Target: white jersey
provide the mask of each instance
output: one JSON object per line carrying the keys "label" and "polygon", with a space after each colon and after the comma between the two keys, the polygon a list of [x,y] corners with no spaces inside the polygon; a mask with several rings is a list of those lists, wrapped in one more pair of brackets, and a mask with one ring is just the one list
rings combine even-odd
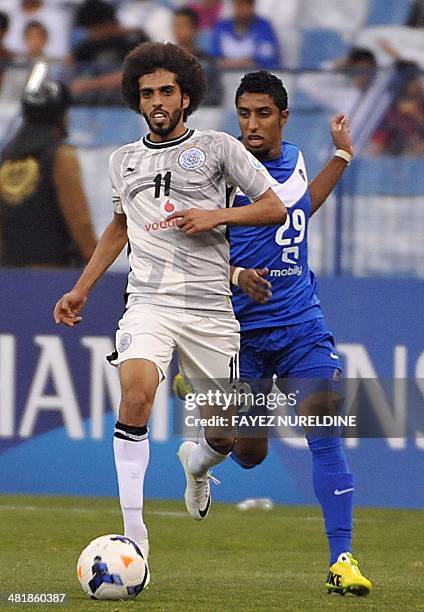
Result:
{"label": "white jersey", "polygon": [[240,142],[227,134],[210,130],[206,131],[188,130],[180,138],[156,144],[146,137],[122,147],[113,153],[110,159],[110,169],[113,191],[113,205],[116,213],[124,213],[127,217],[130,271],[127,284],[128,304],[144,303],[159,307],[183,309],[188,312],[221,316],[225,313],[232,314],[229,280],[229,246],[224,225],[210,231],[189,236],[177,227],[175,219],[166,223],[165,218],[175,211],[194,208],[209,210],[224,208],[232,204],[231,187],[239,186],[249,199],[255,200],[275,183],[262,164],[251,155]]}

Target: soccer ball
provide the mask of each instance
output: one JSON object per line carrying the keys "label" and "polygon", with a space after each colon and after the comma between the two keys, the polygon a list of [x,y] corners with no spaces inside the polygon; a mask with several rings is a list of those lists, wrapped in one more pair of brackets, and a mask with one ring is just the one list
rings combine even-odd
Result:
{"label": "soccer ball", "polygon": [[121,600],[132,599],[138,596],[149,583],[150,577],[148,566],[138,545],[130,539],[121,535],[109,534],[97,538],[90,542],[80,555],[77,565],[77,575],[84,592],[93,599],[106,600]]}

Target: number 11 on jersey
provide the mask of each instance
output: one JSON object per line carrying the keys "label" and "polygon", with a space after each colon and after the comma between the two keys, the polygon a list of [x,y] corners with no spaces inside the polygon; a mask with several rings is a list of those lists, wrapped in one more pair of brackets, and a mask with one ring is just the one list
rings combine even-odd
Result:
{"label": "number 11 on jersey", "polygon": [[[158,173],[154,179],[155,189],[154,197],[157,198],[161,197],[162,179],[162,173]],[[164,178],[164,196],[167,197],[170,195],[171,177],[171,171],[167,171],[163,178]]]}

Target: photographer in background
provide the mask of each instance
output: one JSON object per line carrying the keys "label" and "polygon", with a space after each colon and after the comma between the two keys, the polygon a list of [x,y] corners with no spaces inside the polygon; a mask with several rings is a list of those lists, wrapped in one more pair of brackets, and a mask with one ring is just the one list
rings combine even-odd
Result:
{"label": "photographer in background", "polygon": [[54,267],[58,268],[78,267],[89,260],[96,246],[96,239],[91,220],[88,203],[82,186],[79,163],[74,148],[65,143],[67,132],[67,113],[70,103],[70,95],[66,87],[57,81],[44,81],[35,92],[26,90],[22,99],[23,124],[2,152],[0,160],[0,265],[8,266]]}
{"label": "photographer in background", "polygon": [[140,43],[149,40],[142,28],[142,24],[134,24],[133,29],[128,29],[120,24],[117,16],[115,7],[104,0],[85,0],[76,10],[75,21],[76,25],[87,30],[87,37],[73,48],[68,62],[73,71],[74,77],[70,83],[74,104],[91,106],[89,105],[122,105],[121,90],[121,82],[122,64],[127,54]]}

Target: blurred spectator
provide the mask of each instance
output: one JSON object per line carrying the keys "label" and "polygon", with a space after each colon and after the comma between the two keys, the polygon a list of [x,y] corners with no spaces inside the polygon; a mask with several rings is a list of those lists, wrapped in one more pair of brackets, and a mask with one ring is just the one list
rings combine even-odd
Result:
{"label": "blurred spectator", "polygon": [[381,38],[377,41],[380,46],[393,60],[398,61],[403,61],[415,63],[423,70],[424,68],[424,54],[421,49],[404,49],[400,52],[392,43],[388,38]]}
{"label": "blurred spectator", "polygon": [[11,60],[13,56],[12,52],[6,47],[4,43],[4,39],[8,31],[9,27],[10,20],[8,15],[4,12],[0,12],[0,62],[6,62]]}
{"label": "blurred spectator", "polygon": [[221,0],[198,0],[193,2],[188,3],[187,7],[195,11],[199,20],[199,25],[198,46],[209,53],[211,49],[211,38],[213,29],[218,21],[219,18],[222,11],[222,4]]}
{"label": "blurred spectator", "polygon": [[65,144],[67,132],[67,112],[70,102],[69,91],[57,81],[47,81],[36,92],[26,93],[22,99],[23,124],[2,152],[0,163],[0,264],[6,266],[61,267],[72,267],[79,266],[88,261],[97,245],[91,221],[89,209],[82,185],[78,160],[73,148]]}
{"label": "blurred spectator", "polygon": [[169,41],[174,42],[172,31],[172,21],[173,15],[170,9],[157,3],[156,0],[125,0],[118,13],[118,17],[121,24],[128,28],[143,28],[150,40],[159,42],[164,41]]}
{"label": "blurred spectator", "polygon": [[48,41],[48,33],[43,24],[37,21],[31,21],[26,26],[24,32],[25,58],[34,63],[39,60],[46,59],[45,49]]}
{"label": "blurred spectator", "polygon": [[335,70],[342,70],[347,72],[353,84],[357,91],[362,93],[367,90],[374,77],[377,66],[376,60],[374,54],[368,49],[357,47],[353,47],[346,57],[340,58],[328,64],[328,67],[331,67]]}
{"label": "blurred spectator", "polygon": [[2,83],[3,78],[4,70],[7,64],[13,57],[13,55],[10,51],[4,44],[4,39],[7,33],[9,26],[9,18],[6,13],[0,12],[0,88]]}
{"label": "blurred spectator", "polygon": [[353,47],[346,56],[330,62],[324,62],[323,67],[327,72],[301,75],[297,82],[299,89],[308,94],[312,99],[334,112],[343,112],[350,115],[372,83],[376,74],[377,64],[374,54],[368,49],[357,47]]}
{"label": "blurred spectator", "polygon": [[400,75],[404,82],[395,102],[386,114],[374,135],[370,147],[370,152],[375,155],[387,154],[386,155],[420,156],[424,155],[424,90],[421,80],[418,65],[406,62],[399,62],[398,67]]}
{"label": "blurred spectator", "polygon": [[415,27],[424,28],[424,0],[414,0],[410,13],[407,20],[407,25]]}
{"label": "blurred spectator", "polygon": [[9,32],[5,41],[7,45],[13,52],[21,54],[25,53],[24,40],[23,34],[26,26],[30,21],[37,21],[43,24],[48,33],[48,43],[45,50],[45,56],[53,58],[64,58],[67,54],[69,50],[69,26],[70,26],[68,13],[63,9],[59,7],[53,7],[43,0],[15,0],[9,9],[5,9],[9,14],[11,20]]}
{"label": "blurred spectator", "polygon": [[199,20],[199,27],[201,31],[206,30],[210,31],[216,24],[219,18],[222,8],[222,4],[221,0],[198,0],[193,2],[189,2],[187,6],[196,12]]}
{"label": "blurred spectator", "polygon": [[43,24],[37,21],[32,21],[27,24],[24,31],[24,38],[25,48],[24,53],[15,54],[13,64],[5,71],[4,80],[4,84],[1,93],[1,100],[17,101],[22,96],[25,85],[31,73],[32,68],[37,61],[43,61],[51,64],[50,72],[50,76],[59,76],[62,71],[61,65],[54,66],[54,61],[46,56],[45,50],[48,43],[48,33]]}
{"label": "blurred spectator", "polygon": [[219,105],[222,100],[222,85],[220,72],[216,65],[215,59],[211,56],[197,47],[197,39],[199,31],[199,20],[195,11],[187,7],[179,9],[174,12],[173,25],[173,32],[176,43],[195,56],[199,59],[205,71],[208,83],[208,91],[203,103],[204,105],[215,106]]}
{"label": "blurred spectator", "polygon": [[281,57],[284,58],[284,67],[297,68],[299,64],[299,55],[301,48],[300,40],[301,38],[301,28],[300,23],[305,11],[306,3],[301,0],[285,0],[278,3],[278,10],[276,10],[276,4],[275,0],[256,0],[256,11],[258,15],[270,21],[277,36],[279,41]]}
{"label": "blurred spectator", "polygon": [[[373,4],[379,4],[383,7],[387,0],[298,0],[299,10],[298,23],[301,28],[316,30],[316,29],[331,30],[347,34],[350,41],[365,26]],[[288,0],[284,0],[283,4]]]}
{"label": "blurred spectator", "polygon": [[120,92],[122,63],[126,55],[137,45],[148,40],[143,30],[128,30],[119,23],[116,16],[116,9],[110,4],[104,0],[85,0],[76,13],[76,26],[88,29],[88,37],[74,48],[71,54],[70,62],[75,68],[75,76],[70,85],[76,104],[97,105],[122,104]]}
{"label": "blurred spectator", "polygon": [[220,67],[226,69],[248,69],[257,68],[278,69],[280,65],[280,52],[278,39],[270,22],[255,13],[255,0],[232,0],[233,10],[233,18],[218,21],[212,33],[212,53],[217,59]]}

